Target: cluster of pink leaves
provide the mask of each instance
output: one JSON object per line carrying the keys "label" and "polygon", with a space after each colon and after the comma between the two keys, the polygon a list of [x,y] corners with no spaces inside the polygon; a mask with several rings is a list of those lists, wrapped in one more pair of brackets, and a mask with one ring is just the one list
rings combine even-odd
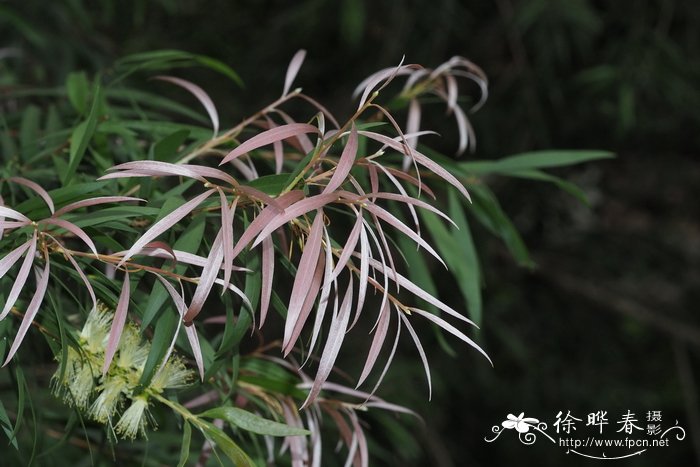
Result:
{"label": "cluster of pink leaves", "polygon": [[[107,262],[126,272],[107,347],[104,371],[108,370],[126,321],[130,296],[129,270],[139,269],[135,257],[141,255],[169,258],[199,268],[195,291],[187,301],[180,278],[167,276],[154,269],[141,269],[154,274],[166,289],[182,319],[201,376],[205,373],[194,320],[200,313],[215,284],[238,295],[249,306],[247,296],[231,282],[234,274],[250,272],[234,263],[242,251],[260,247],[262,285],[258,326],[264,325],[271,302],[277,249],[273,234],[287,231],[304,242],[288,303],[282,347],[285,356],[299,347],[302,332],[312,322],[309,348],[312,352],[324,340],[315,378],[306,385],[310,390],[304,406],[313,402],[327,383],[346,335],[361,318],[369,291],[379,296],[373,338],[357,387],[363,384],[375,366],[394,318],[396,331],[390,355],[373,390],[379,385],[393,358],[402,328],[407,329],[419,352],[430,384],[429,362],[410,318],[419,315],[477,349],[488,359],[486,353],[465,334],[441,316],[402,303],[398,296],[402,288],[457,320],[472,324],[467,318],[399,273],[399,268],[385,230],[388,225],[445,264],[434,249],[421,235],[416,209],[426,209],[452,222],[438,209],[418,198],[424,193],[435,196],[420,176],[426,173],[453,186],[468,199],[470,195],[458,179],[417,149],[420,120],[419,95],[409,94],[418,86],[443,98],[458,122],[461,152],[473,139],[464,111],[457,104],[456,76],[465,76],[481,86],[485,95],[486,79],[481,70],[466,59],[456,58],[431,71],[411,64],[383,70],[369,77],[358,89],[361,94],[358,112],[342,127],[328,111],[312,99],[290,88],[305,56],[302,51],[293,58],[288,70],[282,98],[301,97],[317,108],[316,125],[298,122],[274,105],[249,123],[264,130],[224,152],[218,168],[198,164],[134,161],[114,166],[101,180],[138,177],[180,177],[198,181],[203,191],[152,225],[127,251],[101,256],[87,233],[59,216],[76,209],[105,203],[141,201],[131,197],[115,196],[86,199],[55,211],[49,194],[35,183],[19,177],[9,180],[35,191],[49,206],[52,216],[36,222],[8,207],[0,206],[0,231],[34,226],[33,237],[0,260],[0,278],[26,253],[23,262],[0,318],[4,318],[16,301],[34,262],[39,238],[50,238],[74,267],[95,301],[91,284],[71,254],[45,227],[61,228],[84,241],[95,259]],[[221,226],[206,257],[173,249],[159,238],[211,198],[218,198]],[[288,155],[314,154],[310,163],[301,171],[299,179],[274,198],[239,181],[257,179],[258,173],[253,160],[271,144],[276,174],[291,164]],[[388,111],[372,102],[383,88],[397,76],[408,76],[404,92],[411,95],[407,131],[402,131]],[[44,270],[37,269],[38,285],[5,363],[15,354],[43,300],[49,277],[49,249],[43,247]],[[392,124],[399,136],[393,137],[356,127],[361,114],[371,109],[381,112]],[[220,122],[213,102],[201,88],[180,78],[160,77],[193,93],[207,110],[216,134]],[[344,210],[354,218],[353,226],[339,247],[334,247],[330,231],[336,214],[329,208]],[[400,203],[409,210],[414,224],[412,228],[380,204],[385,201]],[[235,231],[237,210],[253,208],[254,219],[238,235]],[[407,162],[402,171],[382,161],[386,150],[401,153]],[[360,137],[375,143],[380,148],[372,154],[360,154]],[[218,138],[223,147],[237,141],[238,129]],[[420,196],[410,196],[404,184],[414,185]],[[356,180],[354,173],[363,173],[366,180]],[[326,118],[336,127],[325,130]],[[321,339],[325,321],[329,331]],[[392,187],[392,191],[383,191],[385,185]],[[275,115],[285,123],[274,122]],[[407,170],[413,164],[414,174]]]}

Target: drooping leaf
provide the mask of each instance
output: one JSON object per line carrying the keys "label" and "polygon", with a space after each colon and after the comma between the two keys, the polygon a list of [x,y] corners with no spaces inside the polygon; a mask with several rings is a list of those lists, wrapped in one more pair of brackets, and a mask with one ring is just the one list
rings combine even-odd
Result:
{"label": "drooping leaf", "polygon": [[301,428],[290,426],[286,424],[264,418],[249,411],[234,407],[218,407],[199,414],[198,416],[207,418],[220,419],[224,420],[244,430],[258,434],[263,435],[282,437],[287,436],[303,436],[310,435],[309,431]]}

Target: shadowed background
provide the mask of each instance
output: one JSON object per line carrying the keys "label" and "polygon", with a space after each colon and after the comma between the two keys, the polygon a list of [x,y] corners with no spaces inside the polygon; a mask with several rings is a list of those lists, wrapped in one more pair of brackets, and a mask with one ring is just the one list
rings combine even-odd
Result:
{"label": "shadowed background", "polygon": [[[488,179],[504,208],[523,235],[536,267],[519,267],[499,241],[474,228],[485,278],[483,323],[477,337],[496,364],[492,369],[477,353],[450,340],[457,356],[447,355],[427,334],[425,344],[434,373],[433,402],[428,403],[426,385],[415,349],[407,342],[379,392],[383,398],[416,408],[427,424],[402,419],[392,431],[371,434],[376,465],[554,465],[596,462],[574,457],[540,439],[534,446],[524,446],[508,433],[491,445],[483,440],[510,413],[536,417],[551,424],[560,409],[584,418],[589,411],[608,410],[612,431],[623,412],[633,411],[643,424],[648,410],[662,410],[664,427],[677,421],[688,430],[687,438],[617,465],[698,464],[700,421],[696,380],[700,326],[695,313],[700,296],[700,167],[697,163],[700,115],[700,33],[700,3],[679,1],[503,0],[476,2],[447,0],[375,2],[358,0],[254,1],[56,1],[0,2],[0,39],[6,55],[0,63],[5,82],[61,86],[69,72],[79,68],[92,72],[129,53],[168,48],[210,55],[231,65],[246,82],[242,90],[210,72],[182,71],[212,94],[224,124],[237,122],[279,96],[288,60],[301,47],[309,52],[296,83],[340,116],[349,116],[354,104],[348,97],[357,83],[374,70],[397,64],[405,53],[407,62],[435,66],[457,54],[478,63],[491,79],[488,104],[472,117],[478,143],[474,158],[487,159],[535,149],[560,148],[613,150],[618,158],[561,170],[556,173],[582,186],[592,204],[589,208],[550,185],[500,178]],[[457,133],[451,122],[436,120],[445,130],[441,149],[449,155],[456,149]],[[443,280],[441,297],[458,309],[465,309],[455,284]],[[339,365],[355,375],[352,358]]]}

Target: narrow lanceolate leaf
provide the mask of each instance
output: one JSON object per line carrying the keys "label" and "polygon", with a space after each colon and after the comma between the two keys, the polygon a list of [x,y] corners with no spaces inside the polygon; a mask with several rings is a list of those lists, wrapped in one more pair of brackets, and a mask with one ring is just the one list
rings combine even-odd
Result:
{"label": "narrow lanceolate leaf", "polygon": [[223,164],[239,157],[248,152],[269,144],[302,134],[313,133],[320,133],[319,129],[313,125],[298,123],[292,123],[267,130],[249,139],[233,150],[223,158],[219,165]]}
{"label": "narrow lanceolate leaf", "polygon": [[217,190],[210,189],[182,205],[164,217],[150,228],[127,252],[121,260],[117,267],[121,266],[146,245],[173,226],[191,212],[212,194]]}
{"label": "narrow lanceolate leaf", "polygon": [[426,311],[415,308],[410,308],[411,312],[423,316],[436,324],[446,331],[454,335],[477,350],[493,365],[493,363],[490,358],[483,349],[463,333],[443,319],[433,314]]}
{"label": "narrow lanceolate leaf", "polygon": [[262,269],[260,308],[260,322],[259,327],[261,328],[265,321],[269,307],[272,290],[275,263],[274,258],[274,245],[271,237],[266,237],[262,242],[262,258],[261,271]]}
{"label": "narrow lanceolate leaf", "polygon": [[185,89],[195,96],[203,106],[207,112],[212,123],[214,134],[216,136],[219,129],[219,119],[217,110],[212,100],[206,92],[199,86],[189,81],[180,78],[169,76],[156,76],[154,79],[170,82]]}
{"label": "narrow lanceolate leaf", "polygon": [[0,278],[2,278],[7,272],[19,259],[35,240],[36,239],[31,239],[26,242],[13,250],[0,260]]}
{"label": "narrow lanceolate leaf", "polygon": [[[0,215],[0,241],[3,237],[3,236],[5,228],[5,220],[4,216]],[[1,195],[0,198],[0,206],[4,205],[4,199]]]}
{"label": "narrow lanceolate leaf", "polygon": [[[186,328],[186,334],[196,362],[201,380],[204,381],[204,369],[203,358],[196,329],[194,323]],[[181,323],[187,310],[187,307],[181,294],[177,292],[171,284],[160,275],[157,275],[157,277],[170,295],[180,315]],[[174,343],[180,328],[180,324],[178,324],[178,331],[174,334],[173,341]],[[163,365],[167,360],[167,355],[163,362]]]}
{"label": "narrow lanceolate leaf", "polygon": [[354,123],[353,122],[348,141],[343,151],[336,167],[333,175],[325,188],[324,188],[323,193],[335,191],[339,187],[340,187],[347,177],[354,164],[358,148],[358,134]]}
{"label": "narrow lanceolate leaf", "polygon": [[[275,161],[275,174],[280,174],[283,168],[284,158],[283,146],[281,141],[275,141],[273,144],[273,149]],[[278,127],[270,118],[266,116],[266,120],[268,124],[269,128],[273,128]]]}
{"label": "narrow lanceolate leaf", "polygon": [[[302,306],[290,337],[287,347],[283,347],[283,354],[285,358],[294,349],[294,345],[301,333],[305,324],[308,319],[321,289],[321,284],[324,276],[325,266],[325,255],[320,255],[308,289]],[[319,311],[324,311],[323,308]]]}
{"label": "narrow lanceolate leaf", "polygon": [[222,263],[224,258],[222,239],[223,234],[221,228],[213,243],[207,259],[207,264],[202,271],[200,278],[189,307],[184,318],[185,323],[188,324],[199,314],[215,282]]}
{"label": "narrow lanceolate leaf", "polygon": [[345,267],[347,264],[350,257],[355,250],[356,245],[360,235],[360,230],[362,227],[362,211],[360,210],[357,214],[356,222],[348,237],[336,264],[336,266],[332,273],[330,280],[335,280]]}
{"label": "narrow lanceolate leaf", "polygon": [[[235,258],[268,224],[271,220],[280,215],[278,211],[270,206],[266,206],[250,224],[246,230],[242,234],[234,248],[233,254]],[[277,202],[285,210],[291,205],[304,197],[304,193],[300,190],[293,190],[277,198]]]}
{"label": "narrow lanceolate leaf", "polygon": [[59,217],[62,215],[80,208],[109,203],[116,203],[132,201],[141,202],[145,202],[145,199],[123,196],[107,196],[103,197],[96,197],[71,203],[59,209],[54,213],[53,217]]}
{"label": "narrow lanceolate leaf", "polygon": [[307,357],[307,362],[314,351],[316,342],[319,335],[327,307],[332,285],[336,288],[336,306],[337,304],[337,282],[332,278],[333,262],[332,247],[329,234],[324,226],[324,244],[325,256],[323,278],[323,287],[322,287],[313,327],[312,336]]}
{"label": "narrow lanceolate leaf", "polygon": [[282,347],[285,348],[293,344],[291,341],[292,334],[300,315],[301,309],[308,294],[317,265],[320,253],[323,222],[323,212],[318,210],[313,223],[300,260],[297,269],[289,303],[287,316],[285,324],[284,338]]}
{"label": "narrow lanceolate leaf", "polygon": [[358,289],[358,298],[355,316],[349,328],[353,328],[357,322],[363,308],[367,288],[369,273],[369,260],[370,246],[365,229],[362,228],[360,238],[360,255],[361,259],[360,264],[360,274],[359,278],[360,282]]}
{"label": "narrow lanceolate leaf", "polygon": [[424,349],[421,343],[417,334],[403,312],[397,308],[399,316],[408,330],[415,344],[418,351],[424,367],[428,384],[429,394],[429,401],[432,397],[432,383],[429,365]]}
{"label": "narrow lanceolate leaf", "polygon": [[10,208],[4,206],[0,206],[0,216],[9,218],[28,223],[32,221],[22,214]]}
{"label": "narrow lanceolate leaf", "polygon": [[55,210],[53,200],[45,189],[36,183],[32,181],[22,177],[11,177],[7,180],[24,186],[25,186],[33,191],[39,195],[45,202],[49,208],[50,212],[53,214]]}
{"label": "narrow lanceolate leaf", "polygon": [[130,280],[128,270],[125,274],[124,280],[112,323],[106,348],[105,349],[105,359],[102,370],[103,375],[107,373],[117,349],[126,321],[130,296]]}
{"label": "narrow lanceolate leaf", "polygon": [[[406,129],[406,133],[414,133],[419,131],[421,119],[421,107],[416,98],[410,100]],[[418,136],[413,136],[411,137],[406,137],[406,142],[411,149],[416,149],[418,142]],[[405,155],[402,164],[402,171],[408,171],[411,164],[411,158]]]}
{"label": "narrow lanceolate leaf", "polygon": [[337,194],[333,193],[324,193],[303,199],[286,208],[284,212],[279,214],[269,221],[269,222],[261,231],[252,245],[254,247],[262,241],[262,239],[268,236],[275,230],[295,218],[314,210],[318,209],[337,199]]}
{"label": "narrow lanceolate leaf", "polygon": [[[410,152],[417,163],[422,165],[458,189],[467,199],[471,200],[470,196],[466,189],[458,179],[457,179],[445,169],[434,161],[416,150]],[[366,131],[360,131],[359,133],[388,146],[405,155],[409,155],[405,147],[401,142],[378,133]]]}
{"label": "narrow lanceolate leaf", "polygon": [[376,91],[380,91],[392,81],[396,76],[409,74],[416,69],[416,65],[410,65],[402,66],[405,57],[402,57],[401,61],[397,67],[383,69],[375,73],[368,78],[356,88],[355,93],[363,87],[364,90],[360,98],[358,108],[359,110],[365,104],[370,94],[381,82],[385,82]]}
{"label": "narrow lanceolate leaf", "polygon": [[234,241],[233,230],[233,220],[238,198],[235,198],[230,209],[228,205],[228,201],[222,189],[219,190],[221,208],[222,236],[222,242],[224,253],[224,290],[226,289],[230,281],[233,263],[233,245]]}
{"label": "narrow lanceolate leaf", "polygon": [[444,262],[437,252],[433,249],[431,245],[421,238],[417,233],[412,230],[392,214],[380,207],[369,202],[365,207],[368,211],[380,218],[395,228],[409,237],[415,242],[424,248],[439,261],[442,265],[446,267]]}
{"label": "narrow lanceolate leaf", "polygon": [[39,279],[36,290],[29,304],[8,354],[3,366],[7,365],[15,354],[21,344],[43,301],[47,288],[50,269],[50,263],[48,259],[48,255],[45,255],[45,261],[46,265]]}
{"label": "narrow lanceolate leaf", "polygon": [[93,303],[92,311],[96,310],[97,304],[96,294],[95,296],[94,290],[87,277],[78,264],[71,253],[70,254],[61,242],[60,242],[54,237],[47,233],[46,233],[62,250],[62,252],[69,261],[73,267],[76,272],[79,276],[86,287]]}
{"label": "narrow lanceolate leaf", "polygon": [[27,280],[36,251],[37,241],[37,234],[35,230],[32,238],[29,242],[29,247],[27,251],[25,259],[22,264],[9,294],[2,312],[0,314],[0,320],[4,319],[6,315],[10,312]]}
{"label": "narrow lanceolate leaf", "polygon": [[298,72],[302,65],[306,55],[306,51],[302,49],[298,50],[290,62],[287,70],[282,96],[284,96],[288,94],[292,84]]}
{"label": "narrow lanceolate leaf", "polygon": [[45,224],[54,225],[58,227],[62,228],[70,232],[75,235],[83,241],[90,249],[96,257],[99,256],[96,247],[94,243],[84,230],[80,228],[74,224],[65,220],[56,218],[49,218],[39,221],[39,224]]}
{"label": "narrow lanceolate leaf", "polygon": [[360,377],[356,386],[357,389],[366,379],[369,375],[373,368],[386,338],[390,322],[390,306],[387,302],[380,312],[378,322],[372,342],[368,353],[367,358]]}
{"label": "narrow lanceolate leaf", "polygon": [[100,178],[97,180],[112,178],[122,172],[134,171],[143,174],[135,176],[181,176],[195,179],[202,182],[206,182],[205,178],[195,170],[185,165],[175,164],[159,161],[133,161],[113,166],[107,170],[113,173]]}
{"label": "narrow lanceolate leaf", "polygon": [[431,295],[402,275],[397,272],[389,270],[386,265],[372,259],[369,260],[371,267],[379,271],[386,276],[397,282],[408,291],[432,305],[454,317],[469,324],[475,325],[473,322],[455,310]]}
{"label": "narrow lanceolate leaf", "polygon": [[171,340],[171,342],[162,360],[161,364],[155,374],[158,375],[165,367],[173,351],[182,323],[182,319],[187,308],[183,298],[174,288],[171,284],[160,275],[156,273],[156,276],[167,291],[172,299],[180,316],[176,329]]}
{"label": "narrow lanceolate leaf", "polygon": [[323,385],[329,376],[343,342],[351,312],[351,308],[353,295],[353,279],[351,274],[349,284],[338,314],[334,316],[328,333],[326,344],[322,353],[317,373],[313,385],[305,402],[303,403],[302,408],[313,402],[318,395]]}

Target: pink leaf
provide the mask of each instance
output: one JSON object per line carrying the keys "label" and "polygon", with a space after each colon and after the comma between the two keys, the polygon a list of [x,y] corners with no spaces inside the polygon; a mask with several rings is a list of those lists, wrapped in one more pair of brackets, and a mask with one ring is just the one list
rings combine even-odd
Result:
{"label": "pink leaf", "polygon": [[443,319],[433,314],[426,311],[415,308],[410,308],[411,312],[423,316],[436,324],[445,330],[454,335],[480,352],[491,364],[493,367],[493,363],[490,358],[483,349],[472,340],[452,325],[447,322]]}
{"label": "pink leaf", "polygon": [[262,230],[257,237],[252,246],[254,247],[262,241],[262,239],[268,236],[275,230],[290,221],[304,214],[322,207],[337,199],[338,195],[334,193],[322,193],[299,201],[285,209],[283,213],[276,215]]}
{"label": "pink leaf", "polygon": [[[165,367],[174,348],[181,326],[184,315],[187,309],[187,307],[181,295],[176,291],[172,285],[159,274],[155,273],[156,276],[169,294],[173,301],[180,316],[177,327],[174,333],[169,347],[163,359],[161,364],[156,373],[157,376]],[[188,339],[192,348],[199,371],[201,380],[203,380],[203,367],[201,351],[198,340],[193,345],[189,332],[188,335]],[[193,336],[197,339],[196,332]]]}
{"label": "pink leaf", "polygon": [[331,122],[337,128],[341,128],[338,122],[333,115],[328,109],[312,98],[304,94],[299,93],[298,97],[303,99],[307,101],[319,111],[323,113]]}
{"label": "pink leaf", "polygon": [[222,235],[222,241],[224,253],[224,287],[227,287],[230,281],[233,262],[233,246],[234,242],[233,229],[233,220],[238,198],[235,198],[231,208],[229,210],[228,201],[222,189],[219,189],[221,208],[221,221],[222,225],[221,229]]}
{"label": "pink leaf", "polygon": [[219,165],[223,164],[237,158],[246,153],[262,146],[302,134],[311,133],[319,133],[318,128],[312,125],[299,123],[293,123],[273,128],[263,132],[249,139],[233,150],[223,158]]}
{"label": "pink leaf", "polygon": [[425,249],[446,267],[445,263],[436,251],[424,240],[415,232],[409,228],[401,221],[390,213],[377,205],[368,203],[365,207],[367,210],[391,225],[401,232],[403,233]]}
{"label": "pink leaf", "polygon": [[[4,233],[5,227],[6,229],[5,222],[5,218],[1,216],[0,217],[0,241],[2,238]],[[0,197],[0,206],[3,205],[4,205],[4,199],[1,195]]]}
{"label": "pink leaf", "polygon": [[107,345],[105,349],[105,359],[102,370],[103,377],[107,373],[117,349],[126,321],[130,296],[130,280],[128,271],[126,271],[122,288],[110,330]]}
{"label": "pink leaf", "polygon": [[387,302],[381,310],[379,316],[378,323],[372,343],[369,350],[367,358],[360,377],[356,386],[357,389],[366,379],[372,370],[375,364],[384,342],[387,334],[390,322],[390,307]]}
{"label": "pink leaf", "polygon": [[293,329],[287,347],[283,347],[283,354],[285,357],[294,349],[294,345],[300,335],[314,305],[320,289],[323,276],[324,276],[325,256],[319,256],[313,276],[305,297],[304,301]]}
{"label": "pink leaf", "polygon": [[185,330],[189,342],[192,349],[196,364],[197,365],[201,381],[204,381],[204,367],[203,358],[195,323],[193,323],[189,326],[186,326]]}
{"label": "pink leaf", "polygon": [[351,311],[353,291],[353,280],[351,275],[349,284],[338,314],[334,316],[328,333],[326,344],[322,353],[317,373],[312,387],[307,398],[301,407],[302,409],[315,400],[319,393],[323,384],[329,376],[343,342],[347,327]]}
{"label": "pink leaf", "polygon": [[298,265],[290,298],[287,316],[285,324],[284,337],[282,347],[285,349],[290,346],[292,334],[300,315],[301,309],[303,305],[310,288],[317,265],[319,257],[321,244],[321,238],[323,223],[323,212],[318,210],[313,223],[300,260]]}
{"label": "pink leaf", "polygon": [[43,220],[39,221],[39,224],[45,224],[54,225],[64,229],[72,233],[81,239],[90,249],[96,257],[100,257],[96,249],[95,245],[86,232],[74,224],[65,220],[56,218],[48,218]]}
{"label": "pink leaf", "polygon": [[211,195],[216,190],[210,189],[187,202],[162,218],[140,237],[137,241],[127,252],[118,264],[117,267],[121,266],[135,254],[141,250],[144,246],[169,229],[192,211]]}
{"label": "pink leaf", "polygon": [[357,322],[363,308],[367,288],[369,271],[369,254],[370,246],[365,229],[361,229],[360,242],[361,246],[360,253],[361,258],[360,265],[360,274],[359,279],[360,283],[358,289],[358,300],[354,319],[350,327],[351,330]]}
{"label": "pink leaf", "polygon": [[236,191],[244,195],[250,199],[260,201],[267,205],[272,206],[272,208],[280,212],[284,211],[284,209],[276,200],[265,193],[252,187],[244,185],[236,185]]}
{"label": "pink leaf", "polygon": [[324,226],[324,245],[325,255],[323,279],[323,285],[321,292],[314,322],[311,341],[309,347],[309,351],[306,362],[313,353],[317,339],[319,335],[324,318],[332,286],[335,285],[336,291],[336,307],[337,305],[337,283],[332,276],[333,260],[331,241],[326,228]]}
{"label": "pink leaf", "polygon": [[261,328],[265,321],[267,314],[270,302],[274,273],[275,260],[274,259],[274,245],[271,237],[266,237],[262,242],[262,262],[261,266],[262,276],[260,307],[260,323],[259,327]]}
{"label": "pink leaf", "polygon": [[404,314],[400,309],[396,308],[399,316],[406,326],[415,344],[418,351],[423,364],[426,376],[428,382],[429,394],[429,401],[432,397],[432,384],[430,370],[428,360],[426,356],[425,352],[421,343],[418,336],[409,321]]}
{"label": "pink leaf", "polygon": [[396,335],[391,352],[377,381],[370,394],[373,395],[381,384],[393,360],[396,351],[400,336],[401,330],[401,324],[400,320],[397,320],[397,331]]}
{"label": "pink leaf", "polygon": [[456,226],[453,220],[448,216],[437,208],[418,199],[405,195],[401,195],[393,193],[381,192],[367,194],[368,197],[398,201],[409,205],[414,205],[430,211],[443,218],[452,224]]}
{"label": "pink leaf", "polygon": [[35,240],[36,239],[31,239],[26,242],[13,250],[0,260],[0,278],[2,278],[9,270],[19,259]]}
{"label": "pink leaf", "polygon": [[[313,150],[314,146],[309,137],[304,133],[298,133],[295,137],[303,153],[308,153]],[[273,110],[280,115],[287,124],[298,124],[293,118],[286,113],[279,109]],[[317,129],[317,133],[323,134],[322,129]]]}
{"label": "pink leaf", "polygon": [[439,309],[452,316],[471,325],[475,325],[473,321],[470,320],[455,310],[431,295],[427,292],[396,271],[388,270],[387,266],[375,260],[371,259],[369,261],[371,266],[386,276],[391,274],[391,278],[399,283],[400,285],[413,294]]}
{"label": "pink leaf", "polygon": [[0,216],[9,218],[13,219],[27,223],[31,223],[31,220],[22,214],[10,208],[4,206],[0,206]]}
{"label": "pink leaf", "polygon": [[104,197],[97,197],[79,201],[69,204],[59,209],[54,213],[53,217],[59,217],[64,214],[77,209],[105,203],[115,203],[133,201],[146,201],[142,199],[124,196],[106,196]]}
{"label": "pink leaf", "polygon": [[32,190],[40,196],[45,202],[49,208],[50,212],[53,214],[55,210],[53,200],[45,189],[36,183],[23,177],[11,177],[7,180],[24,186]]}
{"label": "pink leaf", "polygon": [[[284,158],[283,146],[281,141],[275,141],[273,144],[273,149],[275,161],[275,174],[280,174],[283,168]],[[269,128],[273,128],[278,127],[270,118],[266,116],[266,120],[268,124]]]}
{"label": "pink leaf", "polygon": [[[459,180],[438,164],[416,150],[413,150],[411,154],[417,162],[425,167],[458,189],[467,199],[471,200],[471,199],[466,189]],[[391,147],[401,153],[408,155],[403,144],[395,140],[375,132],[363,131],[358,132],[381,143]]]}
{"label": "pink leaf", "polygon": [[208,114],[213,126],[214,136],[217,135],[219,127],[219,117],[215,105],[209,96],[200,86],[183,79],[170,76],[156,76],[154,79],[170,82],[187,90],[197,98],[204,107]]}
{"label": "pink leaf", "polygon": [[184,318],[185,323],[188,324],[199,314],[212,288],[218,274],[224,257],[223,250],[222,240],[223,233],[221,228],[213,243],[207,259],[207,264],[203,269],[189,307]]}
{"label": "pink leaf", "polygon": [[354,251],[359,237],[362,226],[362,215],[361,210],[357,217],[355,224],[348,237],[339,257],[335,268],[331,276],[331,280],[335,280],[345,267],[347,264],[350,257]]}
{"label": "pink leaf", "polygon": [[378,92],[391,82],[396,76],[410,74],[416,69],[417,65],[410,65],[402,66],[405,57],[402,57],[401,61],[397,67],[386,68],[378,71],[364,80],[355,90],[353,94],[357,95],[362,88],[364,90],[360,99],[358,109],[362,108],[371,93],[377,85],[384,81],[383,85],[376,91]]}
{"label": "pink leaf", "polygon": [[358,136],[356,127],[353,122],[348,141],[341,155],[333,175],[322,193],[326,193],[334,191],[341,186],[350,172],[354,164],[358,148]]}
{"label": "pink leaf", "polygon": [[[414,133],[419,131],[421,119],[421,107],[416,98],[410,100],[406,129],[406,133]],[[418,140],[418,136],[411,137],[406,137],[406,141],[410,148],[415,149],[417,148]],[[408,171],[411,163],[411,158],[405,155],[404,158],[402,168],[404,171]]]}
{"label": "pink leaf", "polygon": [[292,84],[303,62],[306,55],[306,51],[302,49],[297,51],[290,62],[287,70],[282,96],[284,96],[288,94]]}
{"label": "pink leaf", "polygon": [[29,243],[28,251],[25,258],[16,277],[15,281],[7,298],[3,310],[0,314],[0,320],[4,319],[6,315],[10,312],[27,280],[35,256],[37,243],[37,234],[35,230],[33,236]]}
{"label": "pink leaf", "polygon": [[47,234],[62,250],[62,252],[69,261],[85,285],[92,300],[93,306],[92,310],[96,309],[97,305],[97,300],[93,289],[87,277],[73,257],[57,239],[47,233]]}
{"label": "pink leaf", "polygon": [[29,304],[8,354],[3,366],[6,366],[15,354],[22,342],[42,303],[47,289],[50,269],[50,263],[48,259],[48,255],[45,255],[46,265],[39,279],[36,290]]}
{"label": "pink leaf", "polygon": [[[250,224],[241,236],[234,248],[233,252],[234,258],[248,245],[273,218],[279,216],[279,212],[270,205],[262,210],[254,220]],[[286,210],[290,205],[298,201],[304,197],[304,193],[300,190],[293,190],[277,198],[277,201],[282,208]]]}

